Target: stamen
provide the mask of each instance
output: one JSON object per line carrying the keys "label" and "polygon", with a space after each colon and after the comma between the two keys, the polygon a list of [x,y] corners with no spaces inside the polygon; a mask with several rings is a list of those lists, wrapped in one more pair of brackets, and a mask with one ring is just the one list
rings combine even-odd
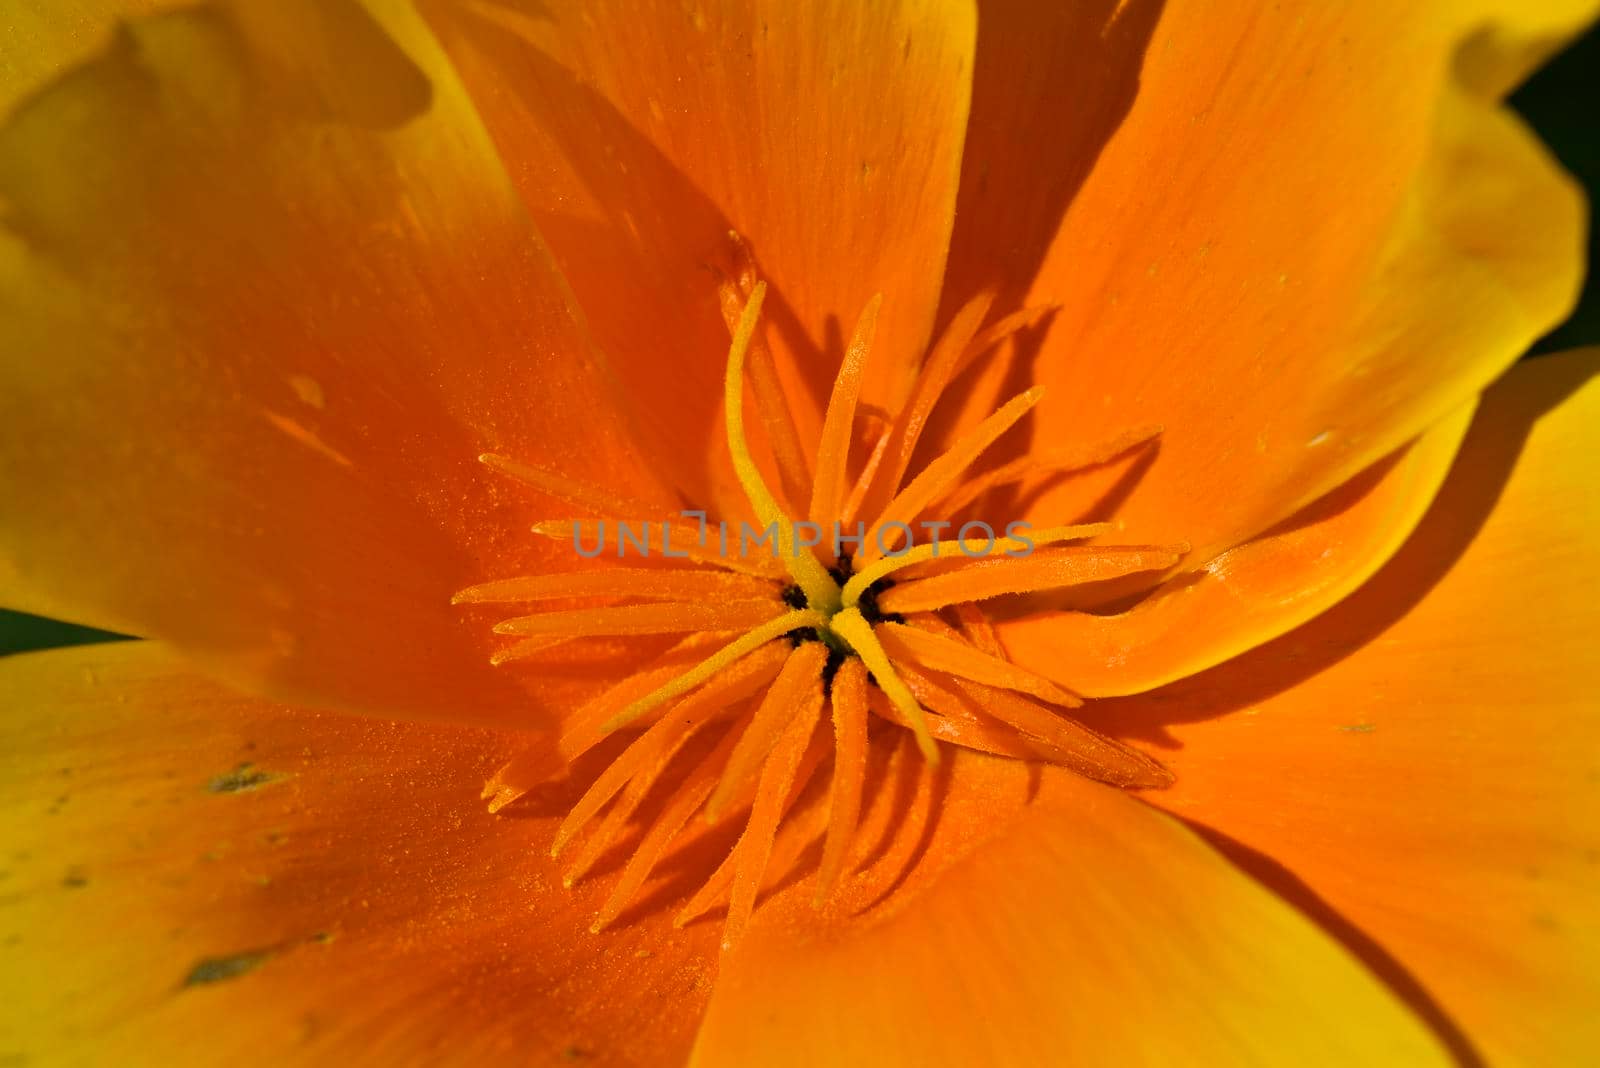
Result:
{"label": "stamen", "polygon": [[[629,745],[597,779],[569,813],[556,834],[551,851],[551,857],[557,856],[574,834],[666,745],[678,746],[687,739],[686,727],[689,734],[716,716],[752,696],[772,681],[779,671],[773,658],[763,658],[748,670],[728,672],[710,680],[701,688],[677,703],[668,715],[662,717]],[[752,656],[745,663],[757,660]]]}
{"label": "stamen", "polygon": [[483,453],[477,458],[483,464],[558,499],[592,510],[610,519],[627,518],[631,519],[662,515],[667,510],[658,505],[650,505],[574,479],[527,465],[493,453]]}
{"label": "stamen", "polygon": [[856,607],[845,608],[831,618],[830,627],[850,645],[871,672],[878,685],[907,718],[924,758],[931,765],[937,766],[939,762],[938,749],[929,733],[924,711],[896,673],[888,655],[871,626]]}
{"label": "stamen", "polygon": [[691,771],[641,841],[590,928],[591,932],[598,933],[613,922],[637,893],[668,847],[711,793],[737,737],[730,731],[712,752]]}
{"label": "stamen", "polygon": [[867,671],[861,659],[851,657],[840,666],[832,684],[831,701],[835,739],[835,752],[829,806],[827,833],[812,903],[814,908],[821,908],[830,897],[842,873],[858,820],[866,770],[868,739],[867,710]]}
{"label": "stamen", "polygon": [[820,669],[822,663],[818,659],[815,673],[809,677],[809,689],[792,714],[762,770],[751,814],[734,851],[736,867],[722,942],[723,949],[731,948],[739,940],[753,910],[756,897],[769,862],[777,829],[789,801],[801,759],[811,742],[820,714],[823,698]]}
{"label": "stamen", "polygon": [[619,711],[666,681],[673,679],[697,661],[712,644],[707,635],[695,634],[681,641],[661,655],[646,668],[622,680],[580,707],[565,723],[564,729],[555,746],[543,743],[533,745],[504,764],[485,785],[481,796],[489,801],[489,812],[496,812],[521,797],[529,790],[558,774],[562,767],[576,759],[606,737],[602,725]]}
{"label": "stamen", "polygon": [[557,573],[509,578],[469,587],[454,595],[451,603],[527,603],[550,599],[595,596],[671,601],[747,599],[773,595],[777,592],[771,582],[749,576],[722,572],[631,568],[614,568],[601,571]]}
{"label": "stamen", "polygon": [[808,516],[813,523],[825,528],[839,517],[847,473],[848,455],[864,363],[875,336],[877,319],[882,301],[880,294],[873,297],[862,312],[834,383],[827,410],[818,450],[816,479],[809,504]]}
{"label": "stamen", "polygon": [[1060,307],[1056,304],[1029,306],[1005,316],[980,332],[967,347],[951,374],[952,380],[959,377],[980,358],[1019,331],[1031,327]]}
{"label": "stamen", "polygon": [[1099,536],[1115,529],[1115,525],[1108,523],[1072,525],[1027,532],[1026,538],[1000,537],[992,539],[968,539],[957,541],[943,541],[937,547],[931,543],[914,546],[898,556],[883,556],[857,571],[846,584],[842,592],[842,602],[847,607],[854,607],[869,586],[892,573],[906,567],[963,553],[1030,552],[1039,546]]}
{"label": "stamen", "polygon": [[739,324],[730,348],[725,384],[725,417],[729,447],[736,473],[759,523],[764,527],[777,523],[777,539],[783,563],[806,594],[808,603],[820,612],[830,612],[839,605],[839,588],[809,548],[798,544],[792,524],[774,500],[749,452],[743,425],[743,363],[766,291],[765,283],[757,283]]}
{"label": "stamen", "polygon": [[863,469],[855,483],[840,515],[839,522],[842,527],[851,525],[859,513],[888,449],[892,436],[892,425],[885,424],[874,441]]}
{"label": "stamen", "polygon": [[949,572],[900,583],[880,596],[879,605],[884,612],[903,613],[929,611],[955,603],[978,601],[1008,594],[1034,592],[1112,579],[1139,572],[1165,570],[1177,564],[1188,547],[1128,546],[1087,546],[1044,550],[1020,557],[993,556],[957,562]]}
{"label": "stamen", "polygon": [[886,465],[872,486],[863,505],[869,514],[881,514],[889,500],[897,491],[933,408],[951,379],[956,364],[987,315],[993,299],[993,294],[979,294],[960,309],[934,348],[918,377],[914,394],[897,418],[890,434],[892,444]]}
{"label": "stamen", "polygon": [[732,665],[765,643],[796,629],[822,627],[827,624],[827,618],[815,610],[795,610],[754,628],[708,658],[646,696],[636,701],[601,726],[603,731],[613,731],[633,721],[659,705],[699,685],[720,671]]}
{"label": "stamen", "polygon": [[617,839],[628,821],[682,746],[704,723],[729,713],[740,714],[747,700],[773,681],[786,658],[780,646],[770,645],[748,657],[678,703],[658,724],[689,718],[689,729],[659,752],[647,766],[632,777],[621,797],[612,805],[600,827],[590,836],[564,877],[565,885],[570,886],[583,877]]}
{"label": "stamen", "polygon": [[1028,693],[1064,707],[1081,707],[1082,699],[1048,680],[1009,661],[996,659],[956,640],[903,624],[883,623],[878,628],[884,648],[923,666],[998,687]]}
{"label": "stamen", "polygon": [[[929,504],[946,490],[981,453],[1043,398],[1043,387],[1034,387],[1008,402],[925,467],[912,482],[893,498],[870,528],[875,532],[881,532],[885,524],[897,521],[909,524]],[[869,561],[883,554],[882,535],[878,533],[863,548],[863,559]],[[890,549],[901,540],[903,532],[896,528]]]}
{"label": "stamen", "polygon": [[525,639],[503,649],[498,650],[491,654],[490,661],[492,665],[496,666],[515,661],[531,658],[551,649],[567,644],[574,639],[566,636],[543,636],[535,638]]}
{"label": "stamen", "polygon": [[[807,500],[805,493],[812,480],[787,397],[777,373],[776,362],[764,340],[757,331],[751,338],[747,365],[758,412],[777,466],[781,487],[790,504],[796,507]],[[723,314],[731,335],[736,334],[745,300],[734,285],[725,284],[718,288]]]}
{"label": "stamen", "polygon": [[1024,457],[989,471],[953,487],[941,504],[948,513],[957,513],[990,490],[1038,476],[1056,476],[1073,474],[1106,464],[1135,449],[1152,442],[1164,432],[1161,425],[1152,425],[1133,430],[1096,445],[1062,448]]}
{"label": "stamen", "polygon": [[821,699],[821,672],[829,650],[820,642],[807,642],[794,650],[740,737],[729,760],[721,781],[706,805],[705,816],[708,823],[715,822],[773,750],[788,723],[795,719],[796,709],[805,709],[814,688],[819,703]]}
{"label": "stamen", "polygon": [[[673,920],[674,927],[681,928],[720,903],[726,901],[737,872],[738,860],[737,843],[735,847],[701,887],[681,909]],[[799,797],[820,765],[827,749],[820,745],[812,745],[805,748],[786,798],[780,808],[780,818]],[[754,801],[753,793],[747,789],[741,801],[748,801],[753,809]],[[800,838],[806,836],[806,828],[796,827],[793,833]],[[810,836],[815,837],[815,828]]]}
{"label": "stamen", "polygon": [[775,597],[727,602],[723,604],[682,603],[664,603],[556,611],[507,619],[494,626],[494,633],[514,635],[618,636],[698,631],[736,630],[758,625],[775,617],[785,607]]}

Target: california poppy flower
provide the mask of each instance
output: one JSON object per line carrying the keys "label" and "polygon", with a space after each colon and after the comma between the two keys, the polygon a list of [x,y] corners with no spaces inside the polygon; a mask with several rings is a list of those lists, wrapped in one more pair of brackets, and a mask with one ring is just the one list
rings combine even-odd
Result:
{"label": "california poppy flower", "polygon": [[[8,123],[0,134],[0,328],[5,334],[4,602],[153,639],[7,662],[4,1055],[86,1063],[593,1060],[600,1063],[1578,1063],[1595,1053],[1596,757],[1590,737],[1597,511],[1585,471],[1600,408],[1593,350],[1507,367],[1571,302],[1581,271],[1582,198],[1498,101],[1588,15],[1588,4],[1284,5],[1242,13],[1149,3],[639,5],[425,1],[418,6],[236,0],[126,20],[93,56],[83,46],[140,4],[28,7],[6,29]],[[627,520],[643,540],[685,509],[777,528],[782,554],[578,560],[583,524]],[[1034,553],[936,560],[896,542],[801,546],[794,521],[1025,521]]]}

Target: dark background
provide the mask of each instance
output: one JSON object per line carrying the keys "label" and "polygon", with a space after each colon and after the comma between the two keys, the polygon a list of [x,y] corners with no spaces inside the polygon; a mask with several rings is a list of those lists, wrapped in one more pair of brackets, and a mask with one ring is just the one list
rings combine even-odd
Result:
{"label": "dark background", "polygon": [[[1511,103],[1531,123],[1564,164],[1586,187],[1591,205],[1600,204],[1600,28],[1593,30],[1542,70],[1514,95]],[[0,609],[0,654],[101,641],[118,637],[104,632]],[[1577,309],[1567,321],[1535,345],[1532,355],[1600,342],[1600,271],[1591,273]],[[1600,231],[1592,227],[1589,237],[1589,263],[1600,264]]]}

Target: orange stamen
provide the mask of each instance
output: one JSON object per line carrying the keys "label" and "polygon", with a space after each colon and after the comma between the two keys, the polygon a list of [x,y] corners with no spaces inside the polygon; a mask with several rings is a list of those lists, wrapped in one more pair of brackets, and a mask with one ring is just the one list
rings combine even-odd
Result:
{"label": "orange stamen", "polygon": [[[700,545],[697,521],[629,523],[630,529],[636,530],[641,541],[651,547],[651,552],[665,556],[669,549],[673,557],[682,552],[685,562],[714,565],[732,571],[769,578],[783,577],[786,573],[778,559],[753,554],[748,556],[723,555],[718,539],[707,534],[707,545]],[[592,539],[585,534],[584,520],[550,520],[532,524],[531,531],[540,536],[567,543],[598,544],[601,536],[597,528]],[[617,536],[616,527],[612,527],[613,537]]]}
{"label": "orange stamen", "polygon": [[713,790],[737,736],[730,731],[712,752],[691,771],[647,832],[626,865],[621,876],[591,925],[591,932],[597,933],[613,922],[638,892],[666,850]]}
{"label": "orange stamen", "polygon": [[835,740],[835,752],[826,838],[812,904],[819,909],[830,897],[842,873],[858,820],[866,770],[868,740],[867,709],[867,671],[860,658],[849,658],[840,666],[832,684],[831,701]]}
{"label": "orange stamen", "polygon": [[861,314],[835,380],[826,413],[817,458],[817,471],[807,513],[811,521],[825,529],[839,517],[847,474],[848,455],[865,359],[874,340],[878,315],[882,300],[881,294],[873,297]]}
{"label": "orange stamen", "polygon": [[1139,572],[1164,570],[1178,563],[1183,553],[1170,547],[1144,546],[1088,546],[1045,549],[1020,557],[993,556],[952,562],[951,570],[935,575],[903,582],[881,593],[879,604],[885,612],[905,613],[928,611],[956,603],[978,601],[1009,594],[1041,591],[1112,579]]}
{"label": "orange stamen", "polygon": [[607,636],[738,630],[760,625],[783,613],[784,605],[776,597],[733,601],[721,604],[685,603],[658,603],[550,612],[507,619],[493,627],[496,634],[523,635]]}
{"label": "orange stamen", "polygon": [[528,603],[542,600],[592,596],[671,601],[703,601],[775,597],[780,591],[772,582],[752,576],[709,571],[630,568],[615,568],[601,571],[557,573],[509,578],[481,584],[460,591],[452,599],[452,603]]}
{"label": "orange stamen", "polygon": [[675,750],[688,736],[721,713],[747,699],[771,682],[778,671],[773,657],[751,658],[744,660],[745,670],[732,670],[711,680],[679,702],[635,740],[606,768],[569,812],[556,834],[551,849],[552,857],[557,856],[574,835],[631,779],[669,748]]}
{"label": "orange stamen", "polygon": [[919,376],[911,400],[901,411],[890,433],[891,447],[886,461],[865,500],[864,506],[868,514],[882,514],[885,506],[898,490],[921,435],[936,403],[949,383],[958,360],[976,334],[992,303],[993,294],[981,294],[971,300],[958,311],[935,346]]}
{"label": "orange stamen", "polygon": [[877,629],[886,650],[922,666],[1002,688],[1027,693],[1066,707],[1078,707],[1083,703],[1080,698],[1047,679],[1008,661],[997,659],[954,639],[902,624],[882,623]]}
{"label": "orange stamen", "polygon": [[884,554],[884,545],[891,549],[903,539],[904,532],[898,528],[890,531],[891,537],[886,540],[880,532],[887,523],[896,522],[908,524],[918,516],[925,507],[946,491],[971,463],[1001,435],[1018,421],[1043,397],[1043,387],[1034,387],[1008,402],[928,465],[899,493],[886,506],[884,511],[870,527],[872,534],[863,548],[862,559],[867,562]]}
{"label": "orange stamen", "polygon": [[756,897],[769,862],[777,830],[791,797],[801,759],[811,742],[820,715],[823,699],[819,660],[817,673],[811,677],[809,690],[785,727],[762,770],[751,814],[734,852],[736,864],[722,946],[728,950],[739,940],[753,910]]}
{"label": "orange stamen", "polygon": [[827,655],[827,648],[820,642],[807,642],[792,652],[744,731],[730,758],[722,780],[706,805],[705,816],[708,822],[715,822],[768,757],[789,723],[809,705],[811,692],[815,690],[819,703],[821,699],[820,677]]}
{"label": "orange stamen", "polygon": [[669,510],[659,505],[652,505],[552,472],[521,463],[493,453],[483,453],[477,458],[483,464],[553,497],[574,505],[592,510],[608,519],[640,519],[664,515]]}
{"label": "orange stamen", "polygon": [[941,504],[946,513],[956,514],[990,490],[1036,477],[1074,474],[1107,464],[1129,452],[1155,440],[1164,430],[1159,424],[1134,429],[1093,446],[1076,446],[1045,451],[1029,455],[979,475],[951,488]]}

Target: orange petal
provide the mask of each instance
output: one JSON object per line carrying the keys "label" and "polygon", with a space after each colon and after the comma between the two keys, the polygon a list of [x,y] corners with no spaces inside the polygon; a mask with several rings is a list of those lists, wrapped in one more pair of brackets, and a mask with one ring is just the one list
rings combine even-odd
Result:
{"label": "orange petal", "polygon": [[175,13],[130,23],[105,55],[29,101],[0,133],[0,182],[8,229],[0,233],[0,416],[25,447],[0,454],[0,497],[28,503],[0,519],[0,587],[9,606],[173,642],[234,682],[286,699],[395,716],[524,722],[541,711],[509,674],[490,668],[484,628],[465,626],[450,593],[481,579],[486,555],[500,570],[567,552],[526,537],[533,500],[475,462],[487,450],[535,460],[590,482],[614,484],[622,431],[565,289],[426,31],[396,8],[380,24],[349,2],[294,2]]}
{"label": "orange petal", "polygon": [[1303,628],[1222,667],[1143,697],[1089,704],[1123,730],[1166,744],[1178,785],[1150,799],[1225,836],[1229,852],[1350,944],[1453,1036],[1453,1044],[1487,1063],[1574,1064],[1591,1060],[1600,1042],[1592,1007],[1600,998],[1600,786],[1595,716],[1600,668],[1592,647],[1600,621],[1600,498],[1594,493],[1593,464],[1600,437],[1600,350],[1526,361],[1485,396],[1454,472],[1414,537],[1359,593]]}
{"label": "orange petal", "polygon": [[714,972],[715,930],[672,931],[665,910],[596,937],[586,930],[604,885],[565,891],[544,849],[571,791],[516,819],[489,816],[475,797],[482,778],[513,742],[512,735],[312,714],[239,696],[175,666],[175,657],[147,642],[8,658],[0,670],[0,700],[8,711],[0,747],[0,800],[8,875],[0,915],[0,940],[6,945],[0,1051],[31,1063],[207,1065],[268,1061],[293,1064],[491,1062],[513,1049],[534,1062],[590,1057],[601,1063],[683,1059]]}
{"label": "orange petal", "polygon": [[1153,1064],[1306,1063],[1444,1064],[1443,1053],[1411,1014],[1331,939],[1224,861],[1183,827],[1124,794],[1066,774],[1045,776],[1039,800],[1020,814],[993,799],[995,778],[1026,790],[1026,771],[1019,764],[956,755],[942,824],[964,824],[965,841],[935,835],[921,868],[935,868],[952,849],[964,853],[927,878],[915,876],[877,913],[827,924],[786,922],[784,908],[806,907],[798,893],[762,908],[741,944],[726,958],[690,1063],[701,1068],[726,1065],[897,1064]]}
{"label": "orange petal", "polygon": [[[1092,697],[1142,692],[1208,668],[1288,631],[1347,597],[1385,563],[1422,519],[1450,468],[1473,413],[1470,405],[1407,448],[1371,468],[1281,526],[1214,558],[1197,572],[1168,582],[1129,610],[1114,615],[1039,612],[1001,625],[1005,646],[1015,659]],[[891,607],[899,586],[883,599],[885,610],[902,610]]]}
{"label": "orange petal", "polygon": [[526,0],[469,7],[454,0],[428,0],[425,11],[465,79],[524,197],[572,284],[603,349],[613,357],[641,417],[668,448],[653,462],[672,466],[697,502],[706,501],[705,434],[715,423],[726,334],[718,309],[713,271],[731,274],[729,229],[745,238],[774,292],[769,338],[793,399],[819,407],[838,366],[844,344],[831,335],[880,291],[885,297],[862,399],[881,404],[927,345],[943,271],[969,94],[976,19],[968,7],[904,1],[869,10],[854,2],[654,5],[618,0]]}
{"label": "orange petal", "polygon": [[[1055,5],[1014,2],[985,6],[945,317],[972,294],[999,288],[998,308],[1058,305],[1044,335],[1033,334],[1035,380],[1052,390],[1053,417],[1036,444],[1107,439],[1138,424],[1164,425],[1159,455],[1118,513],[1132,542],[1191,541],[1194,566],[1290,517],[1466,403],[1567,312],[1581,280],[1583,213],[1579,191],[1498,99],[1531,64],[1580,28],[1596,7],[1590,0],[1435,0],[1403,5],[1299,0],[1221,15],[1211,7],[1132,0],[1121,4]],[[1035,514],[1059,522],[1056,494],[1045,494]]]}

